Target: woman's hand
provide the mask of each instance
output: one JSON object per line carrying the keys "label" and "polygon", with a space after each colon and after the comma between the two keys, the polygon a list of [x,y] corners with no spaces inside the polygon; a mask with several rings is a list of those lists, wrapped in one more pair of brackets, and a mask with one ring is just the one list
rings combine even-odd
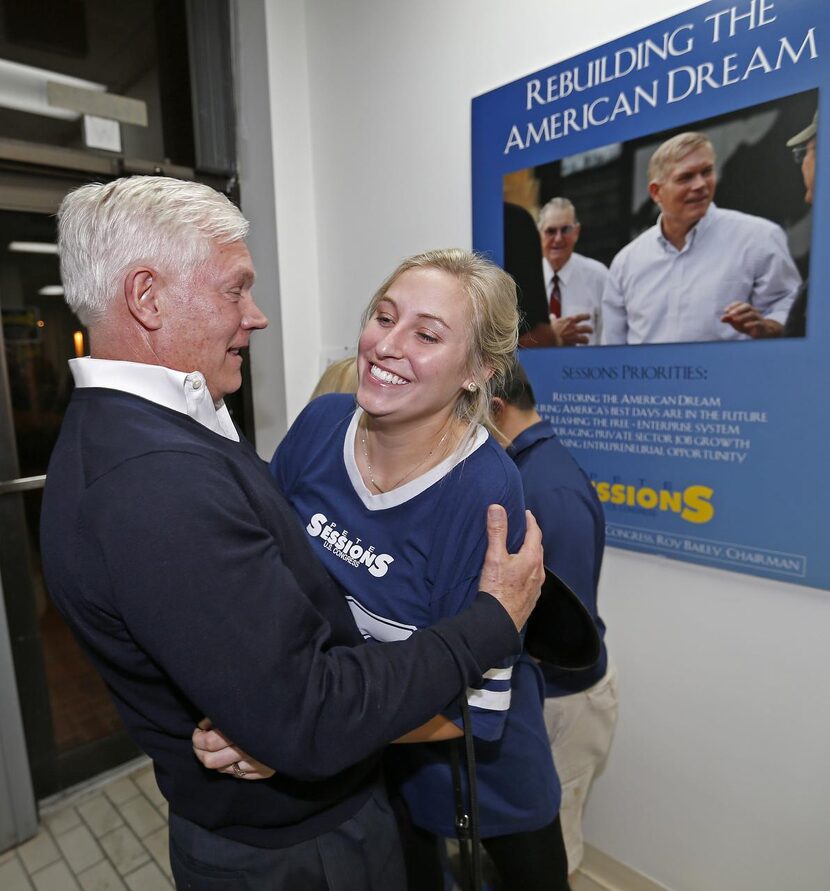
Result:
{"label": "woman's hand", "polygon": [[195,755],[204,767],[242,779],[249,780],[267,779],[274,775],[274,770],[249,756],[218,730],[214,729],[210,720],[206,717],[199,724],[192,734],[192,747]]}

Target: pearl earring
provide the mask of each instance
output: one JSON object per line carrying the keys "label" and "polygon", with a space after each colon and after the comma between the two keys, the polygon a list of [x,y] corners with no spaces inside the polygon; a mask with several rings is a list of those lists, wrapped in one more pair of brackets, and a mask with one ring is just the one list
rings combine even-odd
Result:
{"label": "pearl earring", "polygon": [[467,386],[467,389],[470,393],[474,393],[477,389],[477,385],[476,383],[471,381]]}

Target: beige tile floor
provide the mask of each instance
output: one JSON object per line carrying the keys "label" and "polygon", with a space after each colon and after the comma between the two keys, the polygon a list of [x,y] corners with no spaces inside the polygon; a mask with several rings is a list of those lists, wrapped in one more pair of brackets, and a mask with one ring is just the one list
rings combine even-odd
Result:
{"label": "beige tile floor", "polygon": [[[173,891],[167,844],[167,805],[156,785],[149,760],[139,759],[109,778],[89,788],[46,803],[40,810],[41,826],[35,837],[0,856],[0,891]],[[572,891],[604,891],[605,887],[578,872],[572,881]]]}
{"label": "beige tile floor", "polygon": [[167,845],[167,804],[157,788],[150,763],[143,759],[131,764],[128,769],[91,788],[48,803],[40,809],[41,826],[35,837],[0,856],[0,890],[5,891],[173,891]]}

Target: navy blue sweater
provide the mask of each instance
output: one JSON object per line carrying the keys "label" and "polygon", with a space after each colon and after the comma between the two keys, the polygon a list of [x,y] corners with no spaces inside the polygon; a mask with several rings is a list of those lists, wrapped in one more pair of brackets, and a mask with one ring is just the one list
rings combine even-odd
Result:
{"label": "navy blue sweater", "polygon": [[[436,714],[491,666],[521,646],[509,616],[492,597],[481,595],[469,611],[394,645],[363,645],[341,592],[314,557],[296,517],[274,485],[267,467],[247,442],[228,441],[184,415],[124,392],[88,387],[75,391],[50,463],[44,496],[41,533],[44,571],[51,596],[107,681],[127,729],[154,761],[159,785],[173,812],[228,837],[263,847],[280,847],[304,840],[336,827],[362,806],[377,775],[377,756],[384,744]],[[203,769],[191,752],[190,739],[194,724],[205,715],[247,751],[278,771],[270,781],[246,782]]]}
{"label": "navy blue sweater", "polygon": [[546,697],[557,697],[588,689],[604,677],[607,670],[608,656],[604,641],[605,625],[598,612],[597,592],[605,544],[605,524],[603,510],[593,486],[578,464],[558,439],[549,421],[540,421],[526,429],[514,440],[508,452],[515,461],[522,477],[527,507],[532,511],[542,531],[545,561],[576,594],[592,618],[600,641],[599,661],[585,670],[567,670],[542,662],[541,667],[546,681]]}

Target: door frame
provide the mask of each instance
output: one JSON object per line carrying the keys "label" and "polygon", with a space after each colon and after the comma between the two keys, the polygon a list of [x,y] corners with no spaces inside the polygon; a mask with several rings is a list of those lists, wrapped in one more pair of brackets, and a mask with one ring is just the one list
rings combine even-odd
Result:
{"label": "door frame", "polygon": [[[166,175],[206,183],[238,203],[240,189],[237,174],[237,59],[232,55],[231,38],[239,11],[234,0],[185,0],[190,64],[196,168],[146,160],[0,138],[0,210],[53,215],[66,192],[88,182],[105,181],[132,174]],[[39,638],[34,603],[21,605],[25,640],[13,640],[9,633],[9,621],[17,634],[19,621],[17,597],[12,604],[16,615],[7,615],[0,578],[0,850],[31,835],[36,830],[37,808],[32,777],[39,754],[28,755],[24,727],[38,735],[51,733],[51,716]],[[14,529],[23,513],[23,492],[43,487],[43,477],[20,480],[14,432],[4,420],[12,418],[4,343],[0,336],[0,519]],[[249,375],[235,403],[239,422],[253,441],[254,427],[252,385]],[[14,655],[20,668],[22,646],[28,679],[23,690],[17,684]],[[91,760],[92,752],[77,752],[77,765]],[[28,689],[41,674],[41,690]],[[125,743],[124,760],[132,756]],[[11,599],[11,579],[5,588]]]}
{"label": "door frame", "polygon": [[0,853],[36,834],[38,824],[36,806],[30,771],[11,648],[11,642],[8,634],[2,582],[0,577]]}

